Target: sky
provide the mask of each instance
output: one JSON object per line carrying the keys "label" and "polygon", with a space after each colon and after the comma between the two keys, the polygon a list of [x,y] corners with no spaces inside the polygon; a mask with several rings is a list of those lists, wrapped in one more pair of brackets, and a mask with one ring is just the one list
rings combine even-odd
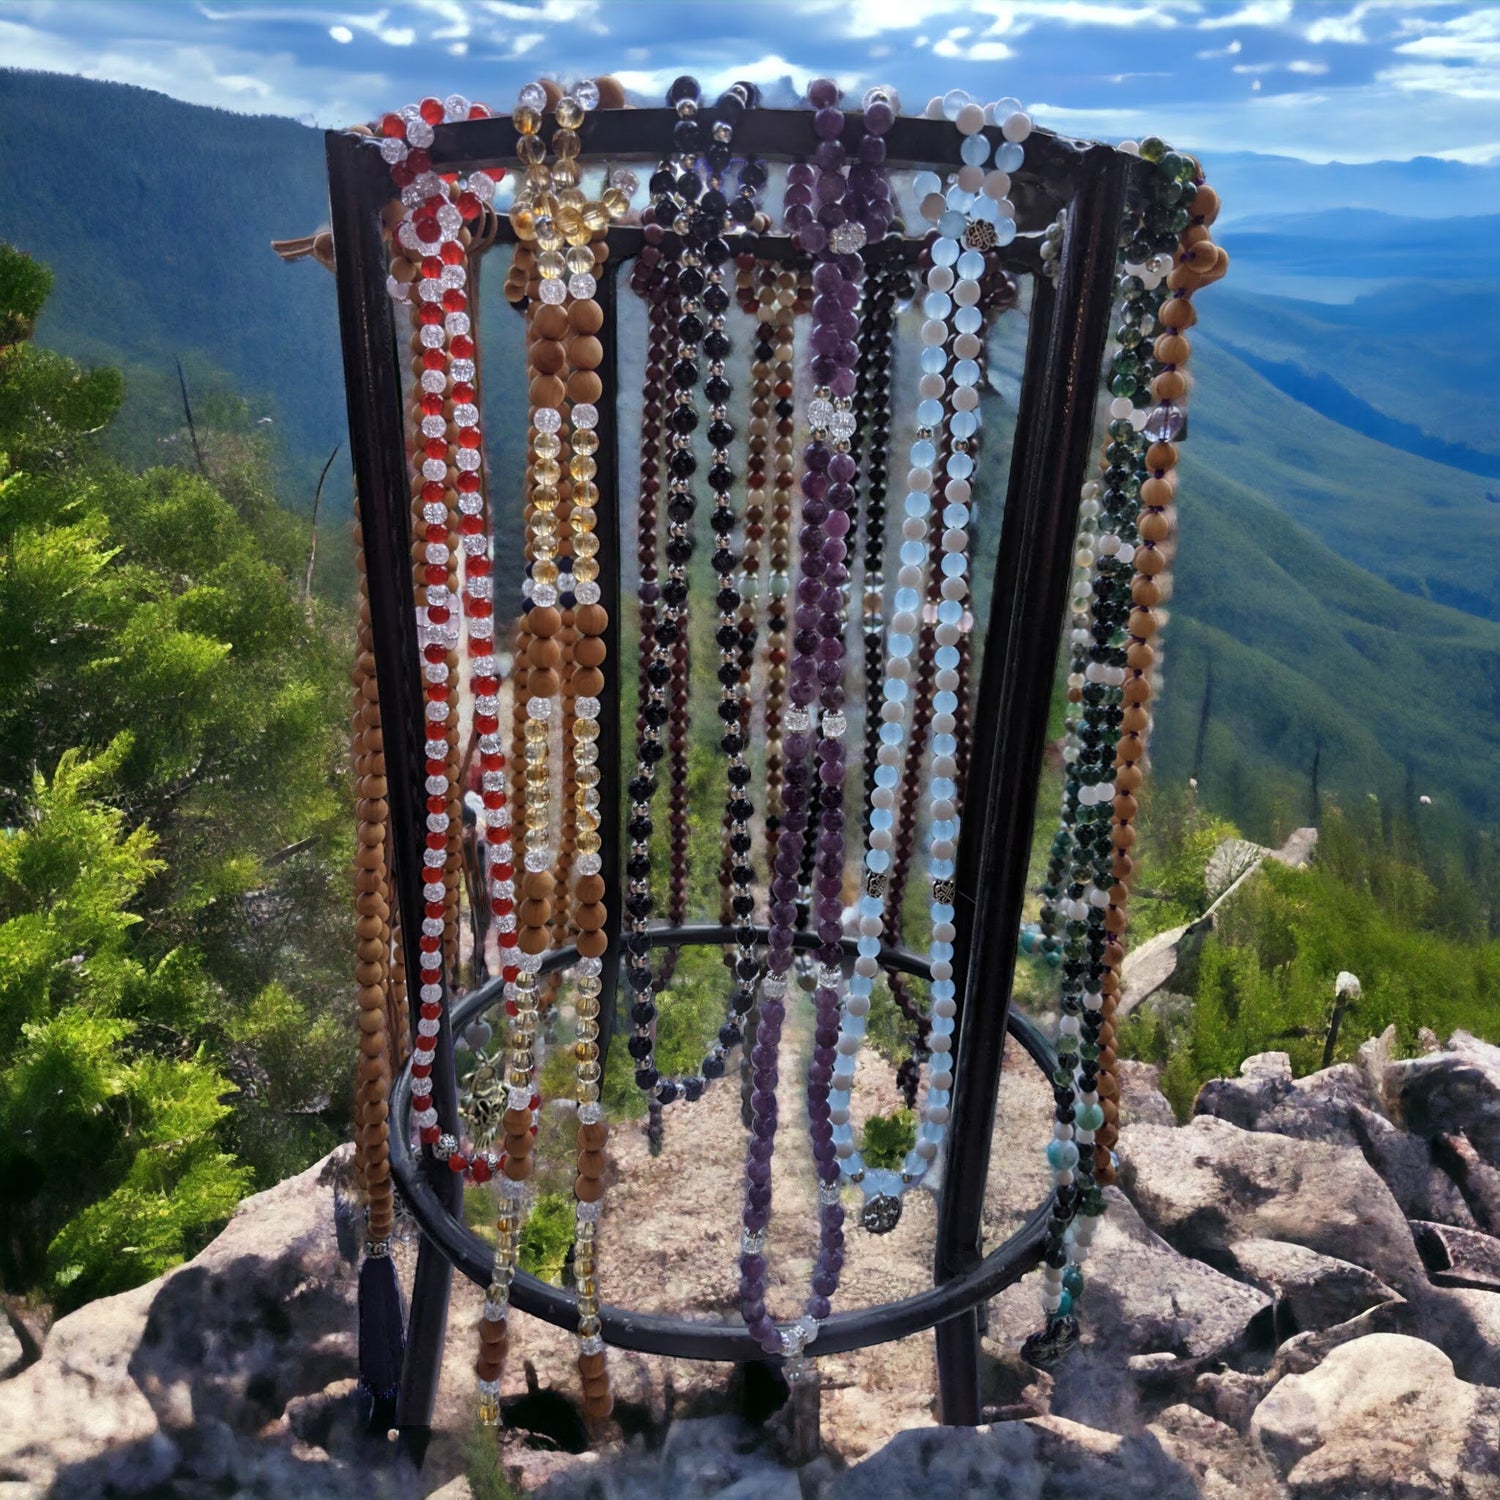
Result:
{"label": "sky", "polygon": [[897,87],[908,112],[918,112],[931,95],[958,86],[982,100],[1018,96],[1042,125],[1070,134],[1115,141],[1153,131],[1192,151],[1248,150],[1325,161],[1405,160],[1420,154],[1470,162],[1500,161],[1500,6],[1413,0],[798,0],[411,0],[374,6],[222,0],[0,0],[0,64],[137,84],[195,103],[331,126],[353,124],[423,96],[457,91],[507,109],[521,84],[543,74],[567,80],[613,71],[643,102],[655,103],[678,72],[695,72],[713,90],[739,77],[801,88],[825,72],[856,93],[876,82]]}

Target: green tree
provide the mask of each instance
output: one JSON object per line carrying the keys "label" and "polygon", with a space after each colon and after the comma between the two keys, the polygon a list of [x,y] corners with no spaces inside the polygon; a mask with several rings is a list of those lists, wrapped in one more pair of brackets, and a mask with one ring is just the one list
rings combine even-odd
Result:
{"label": "green tree", "polygon": [[13,1290],[44,1284],[65,1304],[136,1283],[191,1253],[248,1188],[301,1168],[334,1143],[347,1115],[345,927],[348,839],[342,789],[346,615],[300,590],[307,528],[277,507],[255,439],[205,426],[206,473],[159,467],[132,474],[104,456],[96,436],[120,406],[122,383],[114,371],[87,371],[26,341],[51,282],[44,268],[0,244],[0,1223],[0,1278]]}

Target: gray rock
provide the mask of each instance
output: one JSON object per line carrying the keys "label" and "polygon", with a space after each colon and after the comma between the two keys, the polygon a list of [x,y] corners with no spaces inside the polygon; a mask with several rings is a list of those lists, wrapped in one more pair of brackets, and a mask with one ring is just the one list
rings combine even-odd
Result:
{"label": "gray rock", "polygon": [[1500,1490],[1500,1449],[1493,1440],[1500,1415],[1500,1393],[1459,1381],[1447,1356],[1423,1341],[1394,1334],[1374,1334],[1333,1350],[1314,1370],[1282,1379],[1258,1406],[1251,1424],[1252,1435],[1275,1464],[1299,1500],[1350,1500],[1357,1496],[1445,1497],[1449,1500],[1491,1500]]}
{"label": "gray rock", "polygon": [[1231,1426],[1191,1406],[1179,1403],[1162,1411],[1147,1427],[1147,1432],[1158,1440],[1163,1451],[1191,1474],[1201,1500],[1283,1500],[1287,1492],[1263,1454]]}
{"label": "gray rock", "polygon": [[1240,1078],[1212,1080],[1204,1085],[1194,1105],[1194,1115],[1209,1114],[1245,1129],[1268,1131],[1307,1140],[1354,1143],[1358,1140],[1350,1118],[1355,1110],[1369,1110],[1377,1103],[1363,1069],[1353,1064],[1340,1064],[1294,1080],[1288,1054],[1276,1052],[1253,1056],[1243,1061]]}
{"label": "gray rock", "polygon": [[1121,1058],[1117,1064],[1117,1078],[1120,1089],[1120,1124],[1123,1129],[1139,1124],[1175,1126],[1178,1122],[1170,1103],[1160,1089],[1160,1070],[1157,1065]]}
{"label": "gray rock", "polygon": [[[1138,1424],[1141,1391],[1186,1386],[1199,1365],[1270,1343],[1270,1296],[1174,1249],[1150,1228],[1119,1188],[1106,1188],[1108,1207],[1085,1265],[1081,1344],[1052,1370],[1051,1413],[1092,1427],[1128,1431]],[[991,1335],[1014,1346],[1037,1326],[1038,1317],[1036,1285],[1029,1279],[1007,1290],[992,1304]]]}
{"label": "gray rock", "polygon": [[1412,1215],[1463,1228],[1472,1227],[1494,1236],[1500,1236],[1500,1169],[1486,1162],[1463,1132],[1438,1135],[1431,1143],[1432,1157],[1455,1196],[1461,1200],[1463,1217],[1443,1212],[1435,1202],[1433,1213]]}
{"label": "gray rock", "polygon": [[1365,1268],[1314,1251],[1302,1245],[1267,1239],[1248,1239],[1231,1243],[1227,1250],[1239,1278],[1270,1293],[1275,1298],[1275,1330],[1278,1344],[1300,1332],[1320,1330],[1343,1323],[1374,1306],[1397,1299],[1398,1294]]}
{"label": "gray rock", "polygon": [[1461,1031],[1454,1033],[1443,1051],[1391,1063],[1386,1071],[1387,1086],[1408,1129],[1427,1137],[1464,1134],[1489,1166],[1500,1168],[1500,1049]]}
{"label": "gray rock", "polygon": [[736,1500],[798,1500],[800,1492],[795,1476],[783,1468],[767,1451],[765,1433],[734,1416],[719,1416],[675,1421],[668,1430],[660,1455],[659,1494],[716,1496],[733,1493]]}
{"label": "gray rock", "polygon": [[[188,1497],[213,1491],[296,1494],[303,1500],[359,1493],[379,1470],[382,1500],[404,1500],[426,1492],[414,1469],[385,1445],[358,1453],[354,1437],[354,1276],[338,1255],[328,1180],[344,1152],[243,1203],[227,1227],[197,1258],[155,1282],[89,1304],[53,1325],[39,1359],[0,1387],[0,1474],[61,1500],[93,1500],[155,1491]],[[286,1417],[290,1406],[300,1431]]]}
{"label": "gray rock", "polygon": [[[1364,1044],[1355,1063],[1337,1065],[1294,1080],[1287,1053],[1259,1054],[1244,1061],[1239,1078],[1212,1080],[1204,1085],[1194,1105],[1194,1115],[1211,1115],[1241,1127],[1357,1149],[1382,1178],[1407,1216],[1472,1228],[1476,1222],[1453,1176],[1436,1162],[1428,1141],[1399,1128],[1384,1113],[1392,1106],[1385,1086],[1395,1028]],[[1497,1199],[1500,1203],[1500,1176],[1497,1172]]]}
{"label": "gray rock", "polygon": [[1205,1371],[1198,1375],[1193,1386],[1192,1398],[1196,1405],[1220,1423],[1241,1434],[1247,1433],[1254,1411],[1278,1377],[1274,1373],[1225,1369]]}
{"label": "gray rock", "polygon": [[1392,1124],[1382,1114],[1355,1106],[1348,1119],[1356,1145],[1389,1188],[1408,1218],[1444,1223],[1463,1228],[1476,1228],[1476,1221],[1463,1190],[1433,1144]]}
{"label": "gray rock", "polygon": [[1199,1500],[1192,1468],[1167,1452],[1159,1438],[1150,1431],[1124,1438],[1052,1416],[976,1429],[916,1429],[903,1432],[876,1453],[836,1478],[823,1492],[822,1500],[968,1500],[981,1495],[1006,1500],[1098,1500],[1103,1493],[1120,1500]]}
{"label": "gray rock", "polygon": [[26,1360],[26,1349],[18,1333],[3,1309],[0,1309],[0,1380],[6,1379],[20,1370]]}
{"label": "gray rock", "polygon": [[1486,1234],[1458,1229],[1446,1225],[1414,1222],[1412,1226],[1419,1252],[1435,1285],[1467,1288],[1500,1293],[1500,1241]]}
{"label": "gray rock", "polygon": [[1418,1334],[1420,1322],[1415,1310],[1403,1299],[1397,1298],[1376,1305],[1349,1320],[1318,1330],[1311,1330],[1293,1335],[1278,1347],[1267,1378],[1272,1383],[1287,1374],[1302,1374],[1316,1367],[1334,1348],[1374,1333]]}
{"label": "gray rock", "polygon": [[1238,1128],[1211,1115],[1201,1115],[1177,1130],[1145,1125],[1121,1134],[1122,1184],[1146,1222],[1179,1251],[1232,1273],[1231,1243],[1246,1239],[1280,1239],[1365,1268],[1404,1296],[1428,1284],[1404,1216],[1385,1185],[1357,1152],[1314,1142]]}

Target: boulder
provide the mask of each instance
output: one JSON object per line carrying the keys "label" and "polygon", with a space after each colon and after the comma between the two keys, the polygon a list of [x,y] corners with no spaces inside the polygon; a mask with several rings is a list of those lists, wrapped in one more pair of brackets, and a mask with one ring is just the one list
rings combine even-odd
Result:
{"label": "boulder", "polygon": [[1366,1043],[1355,1063],[1336,1065],[1295,1080],[1287,1053],[1263,1053],[1244,1060],[1239,1078],[1212,1080],[1203,1086],[1194,1105],[1194,1115],[1211,1115],[1247,1130],[1263,1131],[1357,1149],[1387,1184],[1406,1216],[1469,1227],[1476,1224],[1462,1191],[1438,1162],[1428,1141],[1399,1128],[1387,1118],[1383,1080],[1395,1031],[1391,1028],[1384,1037]]}
{"label": "boulder", "polygon": [[1153,1064],[1121,1058],[1117,1064],[1116,1074],[1120,1090],[1120,1126],[1126,1128],[1140,1124],[1174,1126],[1178,1123],[1172,1106],[1160,1089],[1160,1068]]}
{"label": "boulder", "polygon": [[1242,1129],[1211,1115],[1201,1115],[1179,1129],[1143,1125],[1120,1135],[1122,1184],[1146,1222],[1178,1250],[1233,1274],[1234,1260],[1229,1247],[1237,1240],[1271,1239],[1284,1241],[1362,1267],[1404,1296],[1427,1282],[1404,1215],[1384,1184],[1357,1152],[1312,1141]]}
{"label": "boulder", "polygon": [[1443,1050],[1416,1058],[1392,1062],[1386,1070],[1386,1085],[1406,1128],[1428,1138],[1463,1133],[1488,1166],[1500,1168],[1500,1049],[1461,1030],[1454,1033]]}
{"label": "boulder", "polygon": [[27,1350],[18,1331],[3,1308],[0,1308],[0,1380],[6,1379],[20,1370],[26,1361]]}
{"label": "boulder", "polygon": [[899,1434],[883,1448],[834,1479],[823,1489],[820,1500],[965,1500],[982,1495],[1014,1500],[1097,1500],[1102,1493],[1116,1500],[1199,1500],[1192,1467],[1169,1454],[1158,1437],[1148,1431],[1126,1438],[1049,1415],[1021,1422],[1008,1422],[988,1428],[910,1430]]}
{"label": "boulder", "polygon": [[1443,1224],[1414,1222],[1412,1226],[1417,1247],[1431,1279],[1437,1286],[1462,1287],[1489,1292],[1500,1292],[1500,1241],[1487,1234],[1459,1229]]}
{"label": "boulder", "polygon": [[1245,1129],[1271,1131],[1301,1139],[1355,1143],[1356,1137],[1350,1119],[1354,1111],[1371,1109],[1376,1103],[1364,1071],[1354,1064],[1339,1064],[1295,1080],[1288,1055],[1280,1052],[1253,1055],[1241,1064],[1240,1078],[1212,1080],[1204,1085],[1194,1105],[1194,1115],[1209,1114]]}
{"label": "boulder", "polygon": [[1349,1262],[1321,1254],[1302,1245],[1274,1239],[1249,1239],[1232,1242],[1227,1250],[1239,1278],[1270,1293],[1275,1300],[1275,1331],[1278,1344],[1298,1333],[1325,1329],[1345,1322],[1372,1307],[1397,1299],[1399,1295],[1372,1273]]}
{"label": "boulder", "polygon": [[320,1500],[354,1493],[376,1468],[393,1500],[424,1495],[431,1489],[389,1445],[367,1443],[359,1436],[354,1387],[354,1279],[338,1255],[327,1182],[345,1153],[243,1202],[224,1232],[196,1259],[152,1283],[87,1305],[54,1324],[38,1361],[0,1387],[0,1474],[66,1500],[168,1493],[280,1492]]}
{"label": "boulder", "polygon": [[1428,1343],[1401,1335],[1376,1333],[1333,1350],[1313,1371],[1283,1378],[1257,1406],[1250,1431],[1300,1500],[1331,1500],[1370,1495],[1478,1500],[1500,1494],[1500,1449],[1493,1440],[1500,1415],[1500,1393],[1459,1381],[1447,1356]]}
{"label": "boulder", "polygon": [[[1126,1430],[1137,1418],[1140,1390],[1192,1379],[1189,1369],[1269,1343],[1271,1296],[1180,1253],[1153,1231],[1118,1188],[1105,1189],[1108,1206],[1084,1269],[1085,1283],[1081,1310],[1082,1342],[1067,1358],[1052,1368],[1051,1413],[1092,1426]],[[1005,1291],[992,1305],[991,1336],[1015,1347],[1040,1321],[1035,1280],[1029,1278]]]}
{"label": "boulder", "polygon": [[1192,1477],[1201,1500],[1283,1500],[1287,1492],[1261,1451],[1232,1427],[1189,1405],[1179,1404],[1164,1409],[1145,1430],[1158,1441],[1164,1453],[1183,1467]]}

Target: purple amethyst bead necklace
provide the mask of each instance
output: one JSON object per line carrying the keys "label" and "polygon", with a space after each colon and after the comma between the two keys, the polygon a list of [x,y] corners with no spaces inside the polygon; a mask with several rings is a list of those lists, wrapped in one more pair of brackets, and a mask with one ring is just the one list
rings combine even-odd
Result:
{"label": "purple amethyst bead necklace", "polygon": [[[846,747],[843,620],[849,576],[847,544],[857,465],[851,452],[863,245],[883,238],[893,218],[883,142],[895,115],[885,95],[866,96],[863,134],[852,162],[840,138],[846,125],[837,86],[825,78],[809,86],[816,145],[812,162],[789,168],[784,223],[800,248],[814,257],[810,372],[815,390],[806,412],[811,435],[804,452],[799,566],[784,741],[785,813],[771,877],[767,971],[761,990],[760,1019],[752,1052],[751,1138],[746,1159],[741,1261],[741,1310],[750,1331],[766,1352],[798,1360],[830,1311],[844,1259],[844,1214],[828,1096],[837,1048],[842,965]],[[814,1048],[806,1089],[813,1153],[819,1179],[820,1245],[804,1316],[778,1327],[766,1308],[765,1236],[771,1209],[771,1172],[777,1125],[778,1057],[792,962],[799,872],[808,838],[814,837],[813,911],[817,932]],[[815,836],[810,808],[815,778],[819,789]]]}

